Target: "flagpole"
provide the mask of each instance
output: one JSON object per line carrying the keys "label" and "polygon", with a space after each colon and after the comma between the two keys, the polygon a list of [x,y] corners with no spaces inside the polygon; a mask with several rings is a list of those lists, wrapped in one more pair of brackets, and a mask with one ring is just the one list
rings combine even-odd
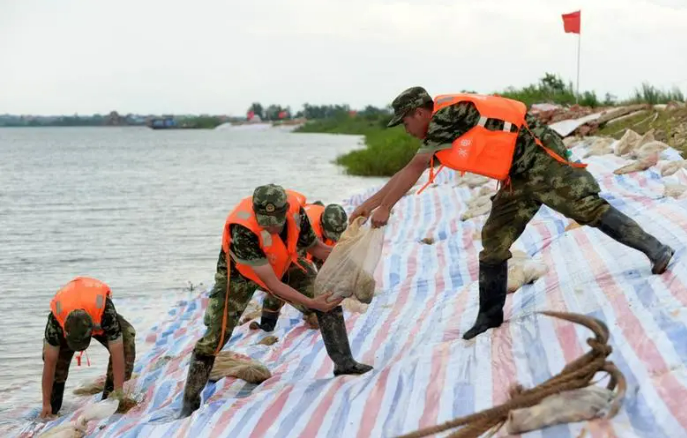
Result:
{"label": "flagpole", "polygon": [[581,33],[582,32],[578,33],[578,46],[577,67],[577,86],[576,99],[576,103],[578,103],[579,91],[579,85],[580,65],[580,53],[581,37]]}

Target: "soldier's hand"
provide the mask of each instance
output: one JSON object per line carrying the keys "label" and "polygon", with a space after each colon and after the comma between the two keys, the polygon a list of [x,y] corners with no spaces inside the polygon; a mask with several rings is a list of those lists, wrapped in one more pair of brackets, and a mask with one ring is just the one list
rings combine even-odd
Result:
{"label": "soldier's hand", "polygon": [[334,309],[343,301],[343,297],[335,297],[332,301],[328,301],[332,296],[332,292],[328,292],[313,299],[310,307],[316,310],[318,310],[326,313]]}
{"label": "soldier's hand", "polygon": [[356,208],[351,214],[349,217],[349,224],[352,224],[357,217],[363,217],[368,218],[370,214],[370,209],[368,208],[363,204],[362,204]]}
{"label": "soldier's hand", "polygon": [[52,414],[52,407],[50,403],[46,404],[43,404],[42,409],[40,414],[40,418],[47,418],[51,416]]}
{"label": "soldier's hand", "polygon": [[390,210],[381,206],[380,208],[377,208],[371,218],[372,227],[377,228],[381,227],[387,224],[390,216]]}

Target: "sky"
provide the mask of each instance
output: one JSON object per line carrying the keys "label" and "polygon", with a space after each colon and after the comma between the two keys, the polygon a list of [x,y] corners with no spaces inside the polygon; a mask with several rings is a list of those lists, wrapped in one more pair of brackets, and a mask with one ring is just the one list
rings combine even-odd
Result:
{"label": "sky", "polygon": [[417,85],[425,87],[432,95],[470,90],[487,93],[534,83],[546,72],[558,74],[566,81],[576,82],[578,35],[564,33],[561,14],[582,10],[580,90],[594,90],[602,98],[607,91],[621,98],[629,96],[645,80],[664,90],[677,86],[687,93],[687,0],[426,0],[406,1],[384,0],[184,0],[120,0],[113,2],[86,0],[0,0],[0,114],[90,114],[111,112],[149,114],[172,113],[204,113],[243,116],[252,102],[286,105],[297,111],[304,104],[348,104],[355,109],[368,105],[387,106],[402,89]]}

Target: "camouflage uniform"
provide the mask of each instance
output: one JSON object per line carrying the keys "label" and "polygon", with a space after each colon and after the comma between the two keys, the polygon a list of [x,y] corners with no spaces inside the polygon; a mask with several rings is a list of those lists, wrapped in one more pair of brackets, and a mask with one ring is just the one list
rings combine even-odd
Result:
{"label": "camouflage uniform", "polygon": [[[322,227],[323,236],[316,236],[321,240],[329,239],[334,242],[338,241],[341,235],[347,226],[347,215],[343,207],[337,204],[331,204],[326,206],[319,219],[321,223]],[[273,328],[284,302],[273,295],[267,295],[263,301],[262,305],[263,311],[263,320],[260,326],[267,331],[271,331],[270,326],[271,322]],[[313,262],[318,271],[322,266],[325,261],[313,257]],[[299,251],[300,257],[305,258],[307,255],[307,248]],[[305,319],[311,319],[308,312],[303,312]],[[293,274],[301,276],[299,272]],[[316,276],[316,271],[311,274]],[[314,281],[314,278],[307,280]],[[313,324],[311,328],[316,328]],[[291,286],[297,289],[295,286]]]}
{"label": "camouflage uniform", "polygon": [[[586,170],[558,162],[535,143],[534,133],[547,148],[565,159],[568,150],[557,133],[528,113],[525,120],[531,132],[524,128],[518,133],[509,179],[492,198],[491,212],[482,230],[483,249],[480,253],[480,316],[475,327],[464,335],[467,340],[488,329],[501,324],[506,291],[507,260],[511,258],[510,248],[543,204],[584,225],[596,227],[619,242],[645,253],[653,263],[653,273],[663,272],[672,256],[672,249],[662,244],[642,230],[637,223],[620,212],[599,196],[600,188],[593,175]],[[472,102],[460,102],[441,109],[433,115],[418,154],[433,153],[452,147],[453,141],[477,125],[481,116]],[[394,101],[395,117],[390,121],[389,126],[397,125],[409,111],[431,101],[429,94],[419,86],[404,90]],[[484,128],[491,130],[502,130],[505,122],[488,118]],[[511,132],[517,132],[517,127],[511,126]]]}
{"label": "camouflage uniform", "polygon": [[[124,351],[125,371],[124,381],[128,381],[131,377],[133,371],[136,353],[135,348],[135,340],[136,332],[131,324],[118,314],[112,301],[107,297],[100,325],[105,333],[92,336],[107,349],[110,342],[123,342]],[[56,366],[51,397],[52,413],[56,415],[62,405],[64,386],[68,377],[69,369],[75,350],[69,347],[62,328],[52,313],[50,311],[45,329],[43,356],[44,360],[46,349],[56,348],[60,350]],[[105,399],[114,389],[114,380],[111,357],[109,358],[105,385],[102,398]]]}
{"label": "camouflage uniform", "polygon": [[[206,384],[214,362],[216,351],[220,350],[230,339],[233,331],[259,285],[241,275],[235,267],[236,262],[256,266],[264,265],[268,263],[257,236],[245,227],[238,225],[231,225],[230,230],[232,237],[230,248],[230,286],[225,331],[222,339],[222,326],[227,295],[227,270],[225,252],[220,251],[215,278],[215,284],[210,294],[204,320],[207,327],[205,334],[195,345],[184,391],[183,405],[180,417],[187,417],[200,406],[200,392]],[[359,374],[368,371],[371,367],[357,363],[352,359],[340,306],[333,311],[326,314],[316,311],[318,321],[324,326],[321,330],[330,357],[336,364],[335,373]],[[280,236],[283,241],[287,241],[287,231],[285,214],[288,207],[286,193],[282,187],[270,184],[256,188],[253,194],[253,206],[259,226],[283,226]],[[301,257],[298,262],[306,268],[305,272],[293,265],[281,280],[308,297],[313,297],[313,286],[316,270],[312,264]],[[298,249],[308,248],[317,243],[317,238],[302,207],[299,212],[300,222],[300,232],[297,244]],[[313,313],[313,310],[294,303],[293,305],[305,314]],[[267,205],[275,207],[268,211]]]}

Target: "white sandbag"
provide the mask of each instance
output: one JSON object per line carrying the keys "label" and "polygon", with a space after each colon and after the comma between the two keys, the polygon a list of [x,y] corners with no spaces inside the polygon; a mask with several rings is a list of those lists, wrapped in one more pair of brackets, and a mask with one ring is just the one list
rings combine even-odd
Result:
{"label": "white sandbag", "polygon": [[79,438],[85,435],[87,423],[94,420],[101,420],[109,417],[115,413],[119,406],[119,400],[112,398],[107,399],[88,406],[84,410],[75,420],[50,429],[45,432],[40,434],[39,437],[60,438]]}
{"label": "white sandbag", "polygon": [[383,246],[384,228],[372,228],[369,224],[363,225],[365,218],[359,217],[344,231],[327,259],[318,273],[314,283],[314,292],[316,296],[329,292],[333,292],[333,297],[354,298],[363,303],[369,304],[374,296],[375,285],[374,272],[379,261]]}
{"label": "white sandbag", "polygon": [[661,176],[669,176],[674,174],[681,169],[687,167],[687,160],[677,160],[675,161],[671,161],[664,164],[661,168]]}
{"label": "white sandbag", "polygon": [[478,206],[470,207],[463,214],[462,212],[460,219],[464,221],[477,217],[487,214],[491,209],[491,202],[488,197],[485,197],[487,202],[480,202]]}
{"label": "white sandbag", "polygon": [[478,187],[482,186],[490,181],[490,178],[481,175],[469,173],[467,173],[458,179],[459,182],[458,185],[465,185],[472,189]]}
{"label": "white sandbag", "polygon": [[634,150],[638,146],[639,142],[642,137],[637,133],[629,129],[628,129],[616,145],[615,151],[615,155],[620,156],[627,154]]}
{"label": "white sandbag", "polygon": [[640,146],[634,153],[634,155],[637,159],[642,160],[651,156],[655,154],[660,155],[660,153],[669,148],[669,145],[659,141],[651,141]]}
{"label": "white sandbag", "polygon": [[509,412],[506,429],[509,434],[519,434],[557,424],[591,420],[600,416],[609,408],[614,397],[613,391],[597,386],[590,386],[580,389],[567,391],[544,398],[538,405],[527,408],[513,410]]}
{"label": "white sandbag", "polygon": [[687,191],[687,185],[677,184],[664,184],[664,196],[673,198],[677,199],[681,198],[683,194]]}
{"label": "white sandbag", "polygon": [[636,160],[630,163],[615,170],[613,173],[617,175],[626,174],[646,170],[658,163],[658,153],[652,153],[654,154],[645,157],[641,159]]}
{"label": "white sandbag", "polygon": [[612,138],[597,138],[587,149],[585,153],[581,158],[585,158],[591,156],[596,156],[609,154],[613,153],[613,144],[615,140]]}
{"label": "white sandbag", "polygon": [[366,313],[369,306],[368,304],[362,303],[360,301],[349,298],[343,299],[342,305],[343,309],[349,312],[354,313],[358,313],[362,314]]}
{"label": "white sandbag", "polygon": [[548,271],[548,267],[545,263],[534,260],[525,253],[518,250],[511,250],[512,258],[508,260],[508,269],[507,292],[512,293],[516,291],[524,285],[532,283],[545,275]]}

